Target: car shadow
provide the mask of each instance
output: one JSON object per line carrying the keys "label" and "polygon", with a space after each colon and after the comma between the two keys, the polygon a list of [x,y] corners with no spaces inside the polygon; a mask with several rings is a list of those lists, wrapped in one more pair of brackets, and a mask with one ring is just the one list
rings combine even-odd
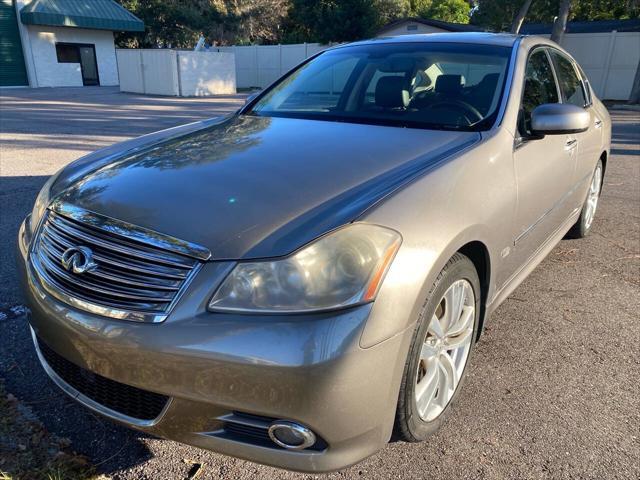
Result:
{"label": "car shadow", "polygon": [[0,311],[5,311],[0,317],[0,376],[4,381],[5,389],[14,395],[35,414],[49,432],[71,441],[71,448],[78,453],[87,456],[100,472],[107,474],[143,463],[153,456],[141,440],[147,437],[144,433],[131,430],[98,416],[67,397],[48,377],[39,363],[34,350],[26,317],[22,309],[11,312],[9,306],[22,304],[23,300],[18,288],[15,254],[17,234],[21,222],[30,211],[39,190],[49,176],[23,176],[9,177],[0,177],[0,272]]}
{"label": "car shadow", "polygon": [[4,381],[5,389],[20,400],[21,404],[29,408],[47,430],[60,438],[69,440],[71,450],[88,458],[98,471],[108,475],[146,462],[153,456],[142,440],[149,437],[144,433],[131,430],[99,416],[69,398],[47,376],[37,358],[32,342],[26,315],[22,313],[15,316],[5,315],[7,318],[0,322],[0,335],[3,340],[0,349],[0,376]]}

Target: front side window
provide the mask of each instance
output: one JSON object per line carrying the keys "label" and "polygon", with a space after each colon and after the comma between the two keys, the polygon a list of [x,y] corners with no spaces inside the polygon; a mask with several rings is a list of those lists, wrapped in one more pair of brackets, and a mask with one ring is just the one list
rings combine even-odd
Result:
{"label": "front side window", "polygon": [[417,128],[463,130],[475,131],[489,129],[495,120],[502,96],[510,56],[511,48],[485,45],[442,43],[405,43],[401,44],[359,45],[340,48],[326,52],[302,66],[283,79],[254,104],[245,114],[264,116],[376,124]]}
{"label": "front side window", "polygon": [[587,103],[585,94],[582,83],[577,74],[572,62],[563,55],[552,49],[551,54],[555,65],[561,92],[563,97],[563,102],[572,104],[583,108]]}
{"label": "front side window", "polygon": [[519,133],[523,136],[531,135],[531,114],[534,109],[540,105],[550,103],[558,103],[559,101],[557,88],[554,77],[552,68],[545,51],[540,49],[532,53],[529,58],[526,67],[524,88],[521,108],[519,116],[518,127]]}

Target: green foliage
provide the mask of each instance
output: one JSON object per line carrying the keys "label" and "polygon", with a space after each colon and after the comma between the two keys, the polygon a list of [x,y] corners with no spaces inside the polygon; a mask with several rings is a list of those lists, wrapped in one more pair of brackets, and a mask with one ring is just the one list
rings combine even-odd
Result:
{"label": "green foliage", "polygon": [[574,1],[571,6],[570,17],[571,20],[602,20],[623,19],[640,18],[640,0],[601,0],[579,1]]}
{"label": "green foliage", "polygon": [[[400,18],[412,16],[458,23],[472,23],[496,30],[509,30],[512,20],[525,0],[116,0],[144,21],[146,27],[143,33],[119,33],[116,38],[119,46],[154,48],[161,47],[192,48],[202,34],[209,44],[265,44],[307,42],[339,42],[356,40],[373,36],[384,25]],[[591,20],[637,18],[640,14],[640,0],[572,0],[569,20]],[[524,22],[551,22],[558,13],[560,0],[533,0]],[[470,19],[470,5],[475,5]]]}
{"label": "green foliage", "polygon": [[374,34],[379,25],[378,21],[377,4],[368,0],[293,0],[289,15],[289,23],[286,29],[285,38],[286,42],[315,41],[323,43],[351,41],[369,37]]}
{"label": "green foliage", "polygon": [[412,16],[449,22],[458,23],[469,23],[471,7],[467,0],[411,0],[411,10]]}
{"label": "green foliage", "polygon": [[[612,19],[638,18],[640,14],[640,1],[636,0],[572,0],[569,15],[569,21],[586,21]],[[509,30],[510,25],[524,0],[476,0],[477,7],[471,18],[471,23],[489,28],[496,31]],[[558,14],[560,0],[533,0],[524,23],[552,23]]]}
{"label": "green foliage", "polygon": [[135,47],[171,47],[180,48],[193,47],[201,34],[212,22],[220,21],[225,13],[217,2],[205,0],[182,1],[178,0],[119,0],[122,5],[145,22],[145,33],[119,34],[117,40],[120,45]]}
{"label": "green foliage", "polygon": [[432,4],[429,17],[433,19],[449,22],[467,24],[470,20],[470,4],[465,0],[434,0]]}
{"label": "green foliage", "polygon": [[411,12],[412,16],[426,18],[430,18],[432,5],[434,0],[411,0]]}
{"label": "green foliage", "polygon": [[412,9],[410,0],[374,0],[374,7],[377,13],[377,23],[382,26],[399,19],[404,18],[410,15]]}

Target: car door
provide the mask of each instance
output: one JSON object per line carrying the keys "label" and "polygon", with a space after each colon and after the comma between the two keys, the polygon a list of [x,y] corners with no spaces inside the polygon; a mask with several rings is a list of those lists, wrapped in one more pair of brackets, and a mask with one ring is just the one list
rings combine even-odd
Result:
{"label": "car door", "polygon": [[570,214],[572,206],[567,204],[567,194],[570,190],[575,175],[576,153],[576,140],[574,135],[547,135],[541,138],[535,136],[531,130],[531,113],[539,105],[550,103],[560,103],[560,94],[547,48],[537,47],[530,52],[527,62],[517,129],[518,133],[514,145],[513,159],[517,186],[517,204],[513,240],[513,250],[506,260],[512,271],[516,271],[530,259],[540,247],[559,227]]}
{"label": "car door", "polygon": [[575,105],[588,111],[591,115],[590,128],[586,131],[572,135],[576,140],[576,169],[570,202],[576,207],[581,206],[584,201],[587,187],[591,179],[597,161],[601,151],[601,130],[602,122],[591,102],[589,93],[581,78],[575,62],[557,49],[549,49],[558,81],[562,102]]}

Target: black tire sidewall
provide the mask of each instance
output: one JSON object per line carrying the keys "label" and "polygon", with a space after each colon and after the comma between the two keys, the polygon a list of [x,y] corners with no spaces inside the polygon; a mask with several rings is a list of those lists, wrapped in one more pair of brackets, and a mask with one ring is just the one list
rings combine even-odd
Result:
{"label": "black tire sidewall", "polygon": [[[439,429],[457,400],[465,379],[469,364],[472,357],[479,323],[481,293],[480,284],[476,270],[472,262],[466,257],[457,253],[441,272],[433,286],[427,301],[422,309],[409,352],[405,368],[398,406],[397,422],[402,422],[402,425],[397,425],[401,431],[400,436],[409,441],[422,441]],[[473,289],[475,298],[475,313],[473,335],[473,341],[463,373],[452,398],[439,417],[432,421],[426,422],[420,418],[416,408],[415,395],[416,379],[419,357],[423,341],[426,335],[430,320],[445,292],[454,282],[461,279],[465,279],[470,283]]]}

